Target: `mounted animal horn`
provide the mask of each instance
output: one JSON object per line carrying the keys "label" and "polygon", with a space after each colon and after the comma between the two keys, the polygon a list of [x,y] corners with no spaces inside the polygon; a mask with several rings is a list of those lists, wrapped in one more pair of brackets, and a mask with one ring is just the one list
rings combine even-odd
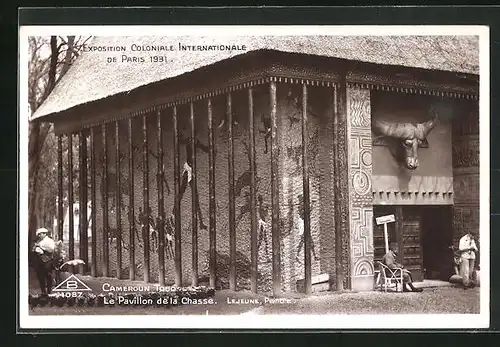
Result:
{"label": "mounted animal horn", "polygon": [[[373,130],[381,135],[394,138],[405,139],[412,136],[415,132],[416,128],[415,124],[410,123],[406,122],[405,123],[397,122],[392,122],[377,120],[371,123]],[[422,129],[423,131],[423,124]]]}
{"label": "mounted animal horn", "polygon": [[428,134],[435,126],[437,122],[438,117],[438,113],[434,110],[432,112],[434,116],[433,117],[432,119],[420,124],[423,126],[423,137],[426,138]]}
{"label": "mounted animal horn", "polygon": [[437,122],[437,112],[433,110],[431,111],[434,115],[433,119],[422,123],[416,123],[404,122],[404,123],[375,120],[372,124],[373,131],[383,136],[391,138],[398,139],[399,144],[394,151],[391,151],[396,160],[404,163],[405,167],[411,170],[415,170],[419,166],[418,155],[418,148],[425,140],[430,131],[434,128]]}
{"label": "mounted animal horn", "polygon": [[390,122],[386,121],[376,120],[372,122],[372,129],[377,133],[381,135],[396,138],[403,139],[413,138],[415,137],[421,140],[424,140],[428,134],[435,126],[437,122],[437,112],[434,111],[434,116],[432,119],[425,122],[416,124],[408,122]]}

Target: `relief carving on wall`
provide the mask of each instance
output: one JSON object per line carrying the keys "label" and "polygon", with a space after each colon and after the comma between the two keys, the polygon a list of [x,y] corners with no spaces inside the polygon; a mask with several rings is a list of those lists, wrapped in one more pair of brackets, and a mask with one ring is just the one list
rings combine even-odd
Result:
{"label": "relief carving on wall", "polygon": [[471,135],[479,135],[479,114],[478,110],[477,105],[463,105],[466,110],[462,115],[460,121],[453,123],[453,128],[454,136],[457,137]]}
{"label": "relief carving on wall", "polygon": [[453,224],[455,243],[456,244],[465,231],[479,232],[479,190],[480,186],[479,165],[479,115],[477,102],[461,105],[461,116],[457,121],[453,122],[453,146],[452,155],[454,174],[453,181],[454,191]]}
{"label": "relief carving on wall", "polygon": [[479,192],[480,184],[480,179],[479,174],[466,174],[462,175],[456,175],[453,179],[453,188],[455,196],[455,200],[458,204],[467,203],[474,203],[479,204],[479,200],[480,190]]}
{"label": "relief carving on wall", "polygon": [[370,91],[366,89],[356,88],[348,88],[347,93],[347,109],[350,129],[349,150],[349,169],[350,213],[350,232],[351,266],[353,270],[353,276],[373,275],[373,252],[372,219],[373,214],[372,199],[372,145],[370,123],[371,125]]}
{"label": "relief carving on wall", "polygon": [[455,168],[462,167],[466,167],[479,166],[479,137],[475,138],[470,136],[462,138],[460,141],[456,141],[453,145],[453,150],[452,155],[453,165]]}
{"label": "relief carving on wall", "polygon": [[418,157],[418,148],[427,147],[427,137],[437,123],[438,115],[436,111],[432,109],[433,118],[425,122],[420,123],[402,122],[395,122],[376,120],[372,121],[372,130],[378,137],[374,139],[374,144],[379,143],[381,138],[383,138],[391,153],[396,160],[410,170],[414,170],[419,166]]}
{"label": "relief carving on wall", "polygon": [[[287,225],[284,232],[281,236],[283,240],[293,234],[293,246],[285,252],[290,252],[289,256],[297,264],[304,264],[304,221],[302,176],[303,172],[303,154],[302,131],[302,96],[297,88],[290,88],[285,98],[285,112],[282,125],[284,153],[283,158],[283,169],[286,173],[288,183],[286,195],[288,200],[283,212],[283,222]],[[306,153],[308,161],[308,168],[310,183],[310,212],[311,250],[314,261],[318,261],[320,257],[316,253],[315,236],[320,230],[315,227],[313,206],[313,202],[319,193],[315,188],[315,183],[320,175],[318,164],[318,158],[320,146],[320,124],[321,118],[312,104],[313,99],[309,99],[307,110],[308,119],[307,126],[307,140]]]}

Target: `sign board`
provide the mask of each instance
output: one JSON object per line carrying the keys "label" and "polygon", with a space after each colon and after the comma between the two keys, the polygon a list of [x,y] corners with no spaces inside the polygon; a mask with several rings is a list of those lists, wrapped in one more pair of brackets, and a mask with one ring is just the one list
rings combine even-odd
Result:
{"label": "sign board", "polygon": [[386,223],[395,222],[395,218],[394,214],[389,215],[383,216],[376,218],[376,221],[377,225],[386,224]]}

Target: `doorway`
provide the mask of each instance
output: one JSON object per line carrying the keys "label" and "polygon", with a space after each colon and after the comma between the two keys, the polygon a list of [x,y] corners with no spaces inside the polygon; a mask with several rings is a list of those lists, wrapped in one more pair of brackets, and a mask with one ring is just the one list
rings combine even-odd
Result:
{"label": "doorway", "polygon": [[381,261],[385,253],[384,226],[376,224],[375,218],[387,215],[394,214],[395,222],[387,224],[389,244],[396,243],[400,251],[397,261],[412,272],[412,279],[417,282],[425,279],[441,279],[448,280],[452,266],[452,252],[449,247],[452,243],[452,221],[451,206],[446,205],[434,206],[428,206],[374,205],[374,230],[373,234],[374,240],[374,261]]}
{"label": "doorway", "polygon": [[451,206],[425,206],[422,210],[422,238],[423,266],[425,270],[425,278],[430,279],[449,280],[450,276],[454,273],[453,268],[453,252],[450,247],[453,243],[452,218],[452,210]]}

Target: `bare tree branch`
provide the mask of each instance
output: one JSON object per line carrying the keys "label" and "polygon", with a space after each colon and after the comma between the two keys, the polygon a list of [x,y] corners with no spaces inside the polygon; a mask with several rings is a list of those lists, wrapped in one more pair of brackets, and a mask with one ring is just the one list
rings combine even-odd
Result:
{"label": "bare tree branch", "polygon": [[[29,238],[31,241],[38,223],[47,223],[52,221],[55,212],[56,182],[57,168],[55,164],[56,158],[57,142],[51,124],[34,121],[29,124],[28,152],[29,158],[29,201],[28,205],[29,215]],[[56,85],[69,69],[77,55],[79,48],[74,45],[76,40],[76,36],[60,37],[53,36],[49,39],[41,37],[29,37],[29,55],[28,102],[31,112],[35,112],[53,90]],[[68,149],[74,151],[76,147]],[[78,42],[83,38],[79,37]]]}

